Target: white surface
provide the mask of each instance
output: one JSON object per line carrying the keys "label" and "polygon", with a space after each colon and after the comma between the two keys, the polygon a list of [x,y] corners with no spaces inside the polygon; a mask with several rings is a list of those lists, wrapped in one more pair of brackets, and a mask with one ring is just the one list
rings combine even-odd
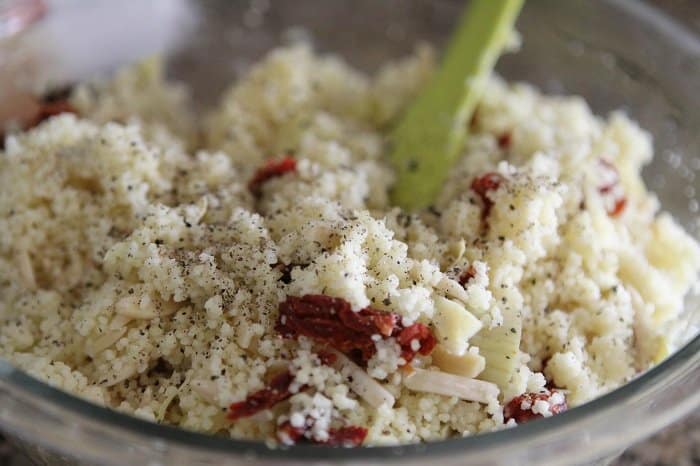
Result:
{"label": "white surface", "polygon": [[45,18],[30,31],[29,41],[31,53],[43,58],[40,62],[50,66],[52,77],[64,83],[88,78],[88,72],[96,69],[108,71],[116,63],[129,62],[141,57],[171,50],[194,22],[195,15],[192,6],[185,0],[118,0],[47,0],[48,12]]}

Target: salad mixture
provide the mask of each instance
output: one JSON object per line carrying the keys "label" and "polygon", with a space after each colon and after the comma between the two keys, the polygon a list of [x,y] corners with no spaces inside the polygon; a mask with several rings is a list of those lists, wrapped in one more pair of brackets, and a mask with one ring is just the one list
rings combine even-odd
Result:
{"label": "salad mixture", "polygon": [[306,45],[274,49],[226,92],[217,107],[202,118],[190,109],[186,89],[165,80],[158,60],[148,61],[118,72],[111,80],[84,84],[44,98],[35,118],[6,136],[0,159],[0,355],[41,380],[99,404],[152,421],[215,434],[288,445],[303,442],[349,446],[428,441],[498,429],[557,414],[622,385],[669,354],[678,340],[684,298],[698,282],[700,246],[665,212],[641,180],[640,169],[653,158],[651,137],[621,112],[596,117],[581,98],[544,96],[532,87],[492,78],[469,126],[466,147],[433,206],[413,214],[392,206],[388,195],[395,177],[386,159],[386,134],[434,71],[434,54],[427,46],[369,76],[355,70],[335,56],[318,56]]}

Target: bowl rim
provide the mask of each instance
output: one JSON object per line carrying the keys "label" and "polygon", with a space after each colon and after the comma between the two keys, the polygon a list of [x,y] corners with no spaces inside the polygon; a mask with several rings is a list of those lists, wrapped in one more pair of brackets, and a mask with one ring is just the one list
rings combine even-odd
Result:
{"label": "bowl rim", "polygon": [[[390,459],[405,456],[418,460],[425,457],[452,456],[461,453],[475,454],[498,447],[535,446],[535,439],[548,437],[553,441],[560,436],[567,435],[566,428],[589,422],[595,425],[609,424],[611,418],[624,419],[628,410],[646,402],[654,387],[660,387],[665,380],[684,373],[688,369],[700,371],[700,335],[696,335],[692,340],[661,363],[619,388],[577,407],[554,416],[529,422],[512,429],[505,429],[459,438],[394,446],[375,446],[355,448],[343,448],[303,444],[286,447],[271,448],[261,441],[232,439],[155,423],[98,405],[47,384],[15,368],[4,359],[0,359],[0,385],[9,384],[21,392],[20,397],[39,398],[90,421],[138,434],[154,442],[171,442],[181,446],[234,456],[251,457],[262,460],[326,460],[341,459],[345,461]],[[691,391],[679,409],[669,415],[646,418],[643,425],[637,424],[638,420],[632,416],[626,423],[628,427],[633,424],[637,430],[630,438],[632,442],[645,437],[660,428],[672,422],[700,404],[700,391]]]}
{"label": "bowl rim", "polygon": [[[454,438],[431,442],[390,446],[376,446],[356,448],[342,448],[301,444],[290,447],[271,448],[261,441],[232,439],[155,423],[100,406],[45,383],[12,366],[7,360],[0,358],[0,385],[19,397],[34,402],[43,402],[100,425],[139,435],[152,442],[169,442],[176,446],[241,457],[252,457],[262,460],[329,460],[358,461],[395,459],[404,456],[410,456],[414,459],[462,454],[475,455],[494,448],[534,446],[537,439],[549,438],[550,442],[567,435],[567,430],[587,422],[592,426],[603,426],[616,414],[628,431],[624,432],[630,442],[636,441],[669,424],[700,405],[700,391],[687,391],[687,395],[674,411],[645,420],[644,424],[634,424],[636,430],[632,433],[628,432],[637,418],[625,420],[625,411],[631,407],[643,405],[668,378],[678,377],[689,369],[697,374],[700,370],[700,334],[695,337],[659,364],[622,386],[580,406],[552,417],[523,424],[516,429],[503,429],[460,438]],[[693,54],[700,56],[700,38],[673,19],[646,3],[633,0],[605,0],[605,2],[642,22],[650,25]],[[11,424],[2,428],[12,431]]]}

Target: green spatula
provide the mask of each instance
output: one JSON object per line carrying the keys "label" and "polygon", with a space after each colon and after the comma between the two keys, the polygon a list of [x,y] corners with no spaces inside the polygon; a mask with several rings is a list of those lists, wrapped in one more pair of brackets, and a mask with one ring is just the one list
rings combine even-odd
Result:
{"label": "green spatula", "polygon": [[510,35],[524,0],[473,0],[464,15],[446,50],[441,66],[427,87],[406,112],[391,135],[393,147],[389,157],[399,177],[392,193],[393,203],[409,210],[422,208],[430,205],[442,186],[448,172],[464,143],[467,125],[482,94],[487,81]]}

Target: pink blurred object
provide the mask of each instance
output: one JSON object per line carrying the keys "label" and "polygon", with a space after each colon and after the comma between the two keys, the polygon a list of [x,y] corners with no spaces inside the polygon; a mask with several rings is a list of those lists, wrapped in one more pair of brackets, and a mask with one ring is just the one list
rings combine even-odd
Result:
{"label": "pink blurred object", "polygon": [[23,30],[28,26],[43,17],[47,10],[46,3],[42,0],[0,0],[0,39],[13,35]]}

